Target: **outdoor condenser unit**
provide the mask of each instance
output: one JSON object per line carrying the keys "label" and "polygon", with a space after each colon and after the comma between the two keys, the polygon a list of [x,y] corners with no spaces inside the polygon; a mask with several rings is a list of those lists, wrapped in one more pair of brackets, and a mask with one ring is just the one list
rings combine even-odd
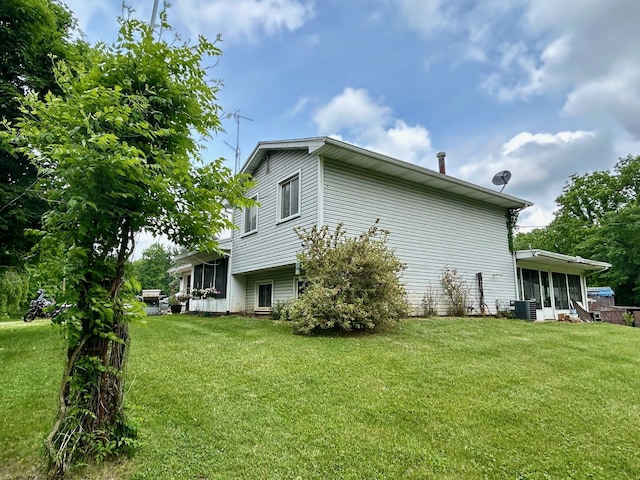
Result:
{"label": "outdoor condenser unit", "polygon": [[515,310],[514,308],[515,317],[519,319],[536,320],[536,308],[537,304],[536,300],[518,300],[514,302]]}

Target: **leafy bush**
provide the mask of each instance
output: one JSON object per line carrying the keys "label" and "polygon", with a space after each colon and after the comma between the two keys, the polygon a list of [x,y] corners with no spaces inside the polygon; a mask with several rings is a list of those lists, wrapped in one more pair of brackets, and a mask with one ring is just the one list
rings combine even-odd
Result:
{"label": "leafy bush", "polygon": [[447,313],[452,316],[461,317],[466,316],[469,296],[469,289],[463,277],[458,274],[456,269],[450,269],[445,266],[441,278],[441,285],[446,298],[449,304]]}
{"label": "leafy bush", "polygon": [[422,315],[425,317],[432,317],[437,315],[437,295],[435,290],[430,282],[427,286],[425,294],[423,296],[421,304],[422,308]]}
{"label": "leafy bush", "polygon": [[8,319],[8,312],[18,310],[25,301],[26,303],[29,286],[29,275],[19,273],[11,269],[7,269],[0,276],[0,319]]}
{"label": "leafy bush", "polygon": [[271,316],[273,320],[278,320],[288,321],[292,319],[288,316],[288,309],[290,302],[277,301],[275,305],[271,307]]}
{"label": "leafy bush", "polygon": [[626,325],[629,326],[633,327],[635,324],[634,318],[633,314],[629,312],[625,312],[623,315],[623,318]]}
{"label": "leafy bush", "polygon": [[315,226],[309,230],[295,229],[304,247],[297,256],[308,283],[304,292],[283,311],[281,317],[286,316],[294,322],[294,332],[308,334],[318,330],[332,330],[349,331],[361,329],[374,330],[385,325],[393,324],[409,313],[404,286],[400,282],[399,275],[406,267],[386,245],[389,232],[379,228],[377,219],[373,226],[355,238],[348,238],[341,222],[332,233],[326,225],[319,228]]}

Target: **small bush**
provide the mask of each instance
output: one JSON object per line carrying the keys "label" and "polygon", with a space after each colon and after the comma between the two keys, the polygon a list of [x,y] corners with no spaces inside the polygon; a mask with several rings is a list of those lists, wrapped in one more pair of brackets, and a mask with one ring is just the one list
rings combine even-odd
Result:
{"label": "small bush", "polygon": [[422,315],[425,317],[432,317],[437,315],[437,295],[435,290],[430,282],[427,286],[425,294],[423,296],[421,304],[422,310]]}
{"label": "small bush", "polygon": [[29,276],[24,273],[20,273],[9,268],[0,274],[0,319],[4,320],[9,318],[8,312],[13,311],[17,311],[27,300],[27,296],[29,288]]}
{"label": "small bush", "polygon": [[328,226],[313,227],[309,230],[295,229],[304,247],[298,256],[308,284],[303,295],[293,301],[282,313],[294,322],[294,332],[308,334],[318,330],[330,330],[349,331],[361,329],[371,331],[394,323],[409,313],[404,286],[400,282],[399,275],[406,267],[386,245],[388,232],[379,228],[377,219],[373,226],[367,231],[354,238],[348,238],[342,224],[337,225],[334,231],[330,232]]}
{"label": "small bush", "polygon": [[623,318],[626,325],[629,326],[633,327],[635,323],[634,317],[632,313],[628,312],[626,312],[623,314]]}
{"label": "small bush", "polygon": [[450,269],[445,267],[441,277],[441,285],[446,298],[449,303],[447,314],[451,316],[461,317],[466,316],[469,296],[469,289],[463,277],[459,275],[455,269]]}
{"label": "small bush", "polygon": [[277,320],[290,321],[291,319],[289,316],[288,309],[290,302],[277,301],[276,304],[271,307],[270,315],[273,320]]}

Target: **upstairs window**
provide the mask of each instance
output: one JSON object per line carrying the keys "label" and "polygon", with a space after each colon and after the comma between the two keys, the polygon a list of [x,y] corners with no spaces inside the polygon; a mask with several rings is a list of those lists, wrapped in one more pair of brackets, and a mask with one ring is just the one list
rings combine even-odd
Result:
{"label": "upstairs window", "polygon": [[299,214],[300,210],[300,174],[298,173],[279,183],[279,220],[282,221]]}
{"label": "upstairs window", "polygon": [[[244,234],[251,233],[257,231],[257,205],[253,205],[253,206],[245,208],[244,213]],[[252,197],[252,200],[257,201],[257,197]]]}

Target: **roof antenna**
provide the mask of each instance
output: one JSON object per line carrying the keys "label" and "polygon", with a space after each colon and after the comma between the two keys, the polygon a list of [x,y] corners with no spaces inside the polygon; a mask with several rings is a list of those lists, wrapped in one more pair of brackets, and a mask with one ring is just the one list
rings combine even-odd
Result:
{"label": "roof antenna", "polygon": [[502,185],[500,192],[502,192],[509,181],[511,177],[511,172],[508,170],[504,170],[495,174],[492,180],[492,183],[497,186]]}
{"label": "roof antenna", "polygon": [[151,20],[150,21],[150,27],[152,31],[155,27],[155,23],[158,7],[159,0],[154,0],[154,4],[152,12]]}
{"label": "roof antenna", "polygon": [[241,153],[239,144],[240,126],[240,119],[245,119],[250,121],[254,121],[252,119],[245,116],[239,114],[240,109],[235,112],[227,115],[227,118],[233,117],[237,123],[236,146],[234,147],[225,141],[223,142],[233,150],[234,150],[235,154],[234,174],[238,174]]}

